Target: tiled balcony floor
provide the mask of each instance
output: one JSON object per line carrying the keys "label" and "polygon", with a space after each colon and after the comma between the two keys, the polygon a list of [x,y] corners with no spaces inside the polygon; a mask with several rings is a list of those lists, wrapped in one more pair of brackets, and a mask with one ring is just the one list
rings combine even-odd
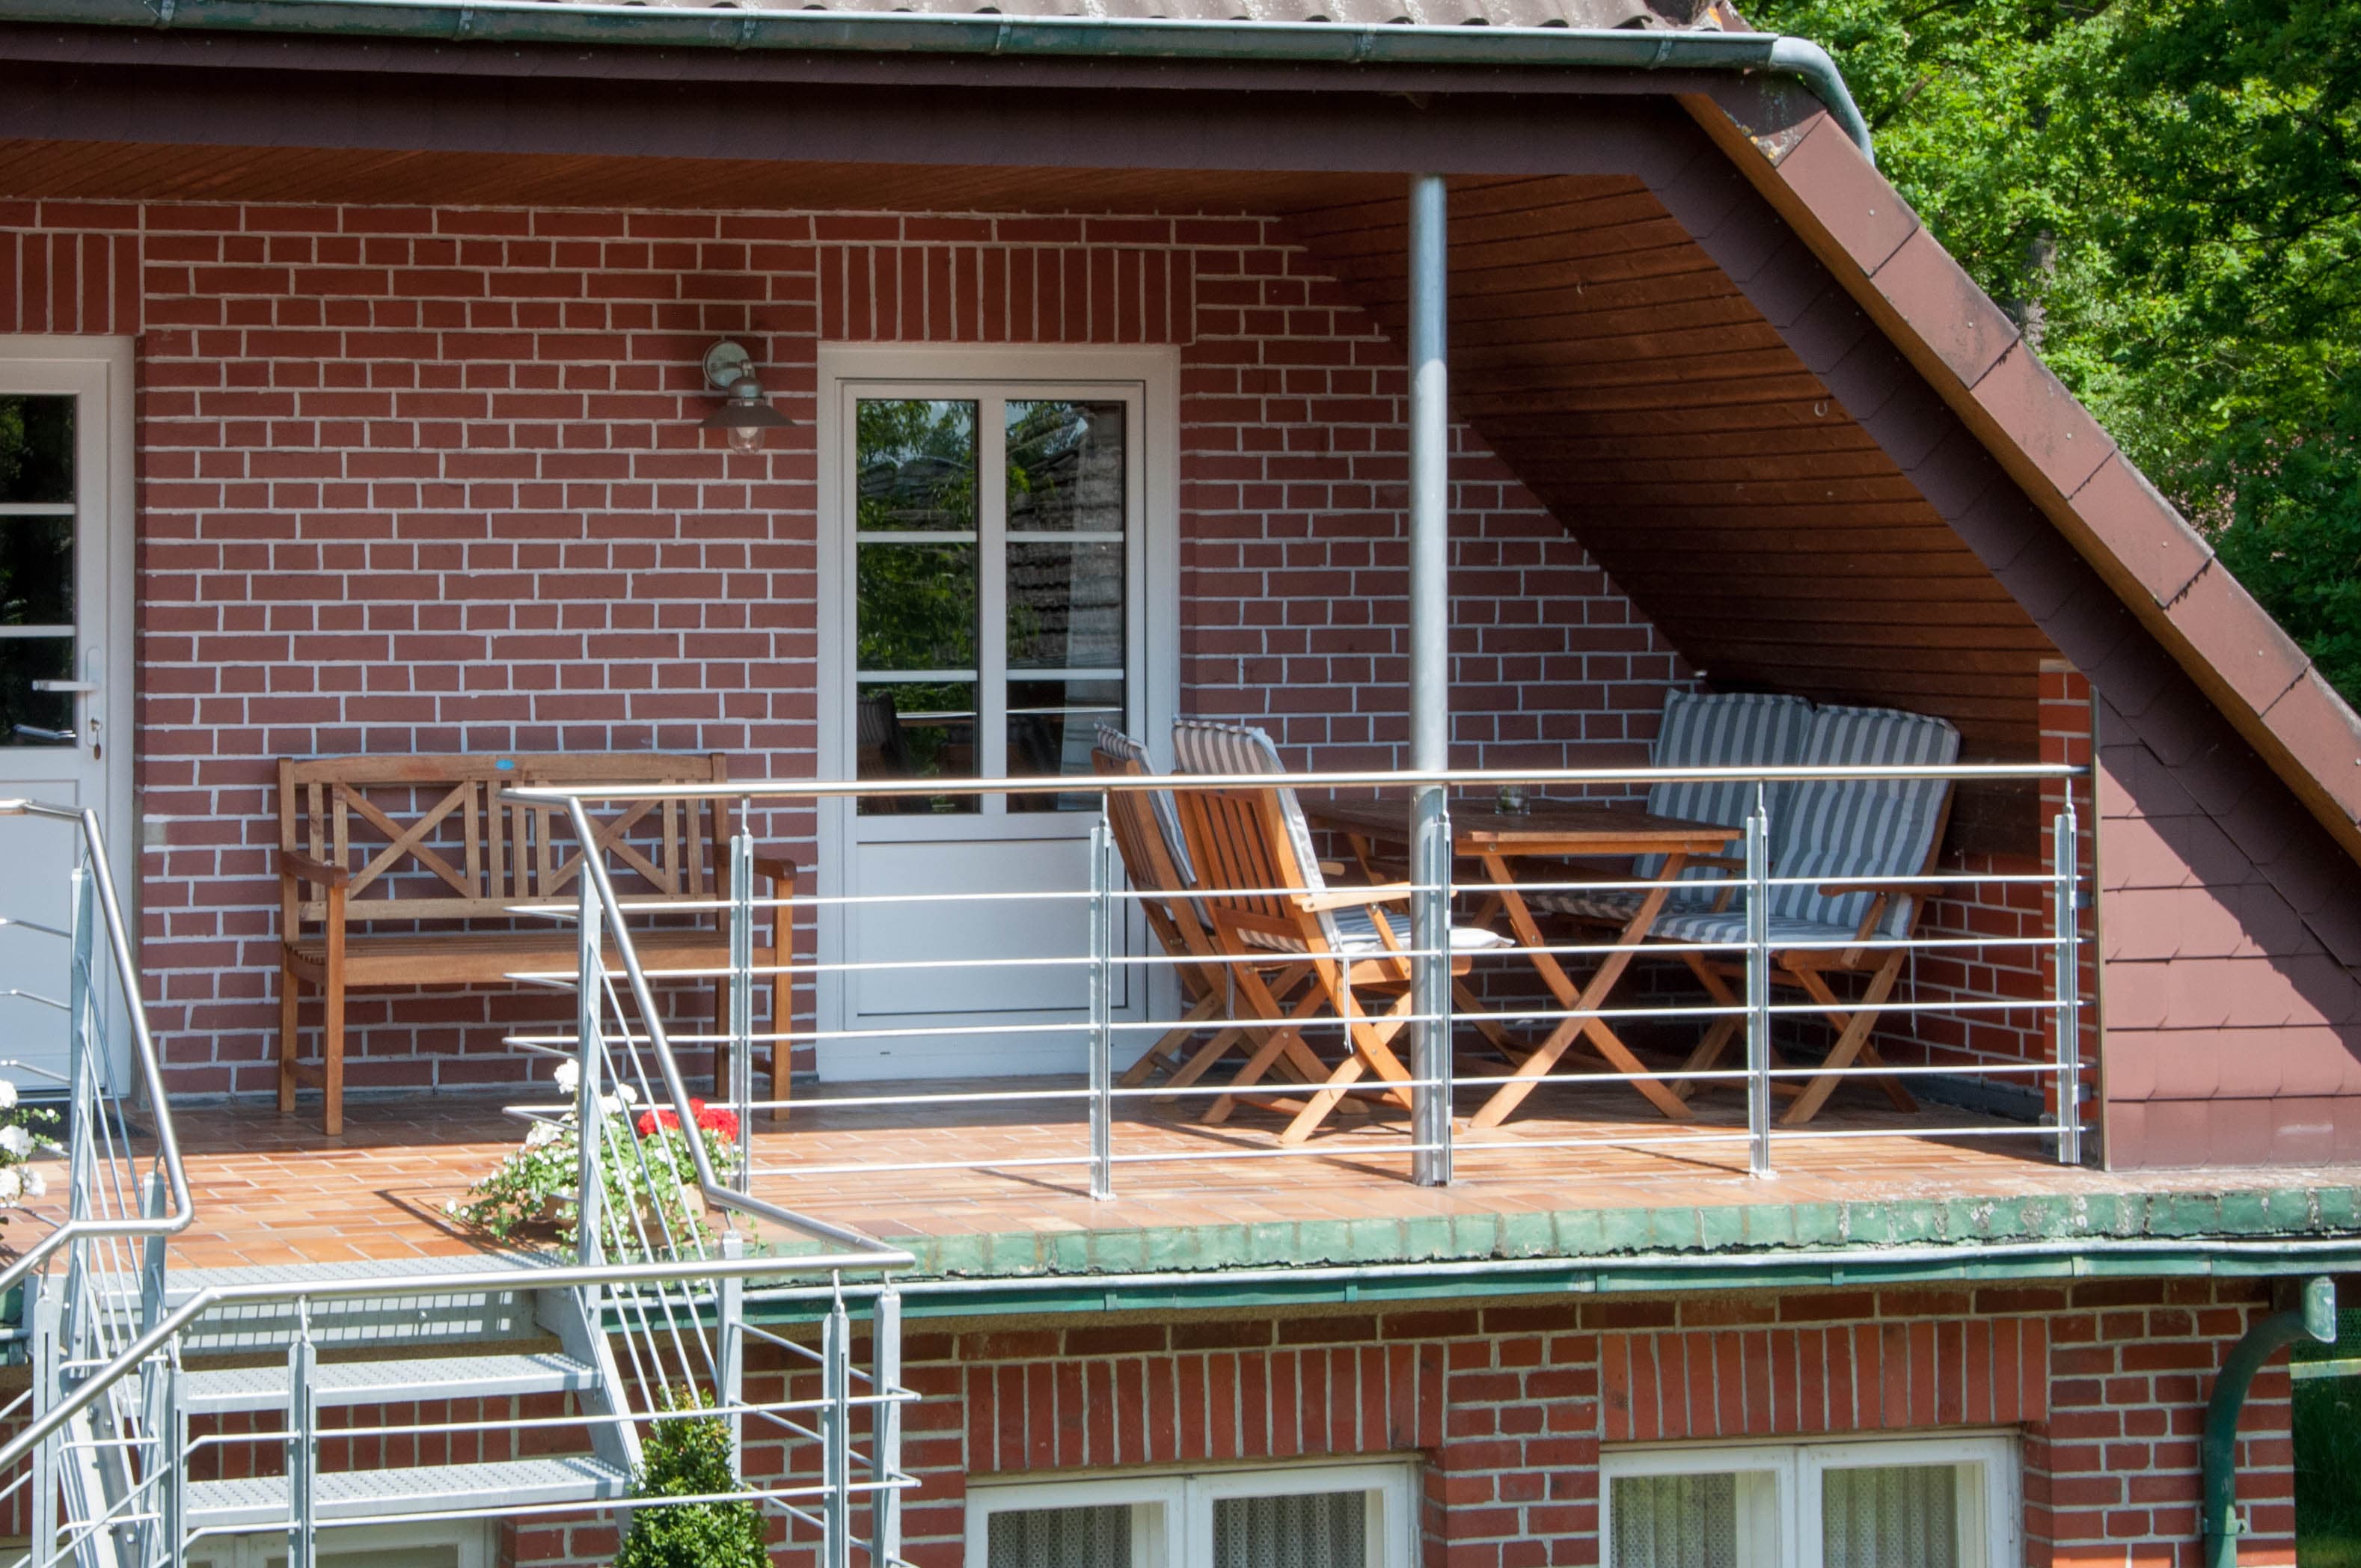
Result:
{"label": "tiled balcony floor", "polygon": [[[1078,1102],[862,1109],[830,1102],[875,1090],[854,1085],[808,1091],[785,1127],[757,1124],[758,1193],[785,1206],[885,1237],[972,1235],[1608,1210],[2143,1192],[2199,1185],[2218,1191],[2242,1184],[2236,1172],[2180,1179],[2060,1169],[2034,1137],[1924,1137],[1926,1129],[2003,1124],[1938,1105],[1907,1117],[1853,1090],[1825,1112],[1814,1130],[1848,1135],[1780,1141],[1772,1180],[1746,1175],[1741,1106],[1735,1095],[1715,1096],[1692,1129],[1672,1127],[1617,1086],[1573,1083],[1547,1087],[1503,1128],[1463,1136],[1454,1187],[1422,1190],[1408,1181],[1407,1130],[1398,1114],[1313,1140],[1306,1156],[1139,1162],[1140,1155],[1263,1155],[1277,1148],[1275,1118],[1246,1111],[1219,1129],[1136,1108],[1115,1132],[1117,1198],[1094,1203],[1080,1162],[1088,1137]],[[313,1105],[284,1118],[267,1103],[189,1104],[178,1115],[198,1209],[196,1224],[175,1245],[176,1267],[441,1257],[481,1250],[486,1243],[442,1212],[522,1136],[497,1100],[444,1097],[352,1102],[342,1137],[324,1137]],[[2361,1172],[2258,1172],[2252,1186],[2353,1185]],[[854,1163],[967,1161],[974,1169],[795,1174]],[[1074,1087],[1071,1080],[932,1084],[937,1091]],[[1014,1161],[1077,1156],[1074,1165],[1027,1167]],[[1675,1145],[1668,1140],[1703,1135],[1730,1140]],[[1587,1139],[1581,1147],[1536,1147],[1559,1139]]]}

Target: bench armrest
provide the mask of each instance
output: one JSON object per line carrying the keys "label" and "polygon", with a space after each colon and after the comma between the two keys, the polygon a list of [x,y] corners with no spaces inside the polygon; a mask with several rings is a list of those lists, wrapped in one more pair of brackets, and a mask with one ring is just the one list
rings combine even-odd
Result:
{"label": "bench armrest", "polygon": [[1294,894],[1290,896],[1296,906],[1307,912],[1314,912],[1406,901],[1415,890],[1415,884],[1405,882],[1349,888],[1342,888]]}
{"label": "bench armrest", "polygon": [[282,878],[316,883],[324,888],[339,890],[346,888],[351,881],[350,872],[300,852],[282,849],[279,855],[279,869]]}
{"label": "bench armrest", "polygon": [[[799,873],[799,867],[796,861],[783,854],[772,853],[757,849],[752,858],[752,868],[756,876],[788,884],[790,888]],[[728,850],[722,847],[710,850],[709,862],[719,873],[726,871]]]}
{"label": "bench armrest", "polygon": [[1920,884],[1914,879],[1899,878],[1891,880],[1855,880],[1834,881],[1818,884],[1817,892],[1829,895],[1840,895],[1861,893],[1907,895],[1915,895],[1922,891]]}
{"label": "bench armrest", "polygon": [[1746,870],[1746,862],[1741,857],[1705,854],[1691,854],[1686,858],[1685,867],[1706,867],[1742,872]]}

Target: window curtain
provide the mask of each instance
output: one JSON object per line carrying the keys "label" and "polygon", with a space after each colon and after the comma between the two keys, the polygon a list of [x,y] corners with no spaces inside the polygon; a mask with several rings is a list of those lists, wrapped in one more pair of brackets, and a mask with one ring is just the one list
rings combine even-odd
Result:
{"label": "window curtain", "polygon": [[1953,1465],[1899,1465],[1824,1470],[1822,1505],[1823,1568],[1959,1568],[1958,1467]]}
{"label": "window curtain", "polygon": [[1348,1492],[1217,1499],[1214,1505],[1212,1568],[1367,1568],[1367,1492]]}
{"label": "window curtain", "polygon": [[1115,1504],[1104,1506],[1001,1511],[989,1516],[988,1568],[1130,1568],[1132,1562],[1132,1504]]}
{"label": "window curtain", "polygon": [[[1730,1474],[1617,1477],[1612,1481],[1611,1503],[1612,1568],[1739,1568],[1738,1477]],[[1775,1554],[1776,1543],[1765,1542],[1766,1555]]]}

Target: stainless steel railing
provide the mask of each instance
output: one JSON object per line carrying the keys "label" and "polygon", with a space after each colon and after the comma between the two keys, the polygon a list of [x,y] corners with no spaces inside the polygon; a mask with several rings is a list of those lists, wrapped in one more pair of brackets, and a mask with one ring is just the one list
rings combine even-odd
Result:
{"label": "stainless steel railing", "polygon": [[[1748,1105],[1744,1126],[1482,1137],[1454,1114],[1457,1095],[1499,1090],[1514,1073],[1462,1070],[1452,1049],[1420,1052],[1416,1076],[1341,1085],[1345,1101],[1409,1095],[1411,1135],[1378,1145],[1355,1140],[1354,1157],[1410,1157],[1426,1179],[1450,1179],[1455,1157],[1550,1148],[1742,1146],[1751,1170],[1765,1175],[1781,1143],[1857,1138],[2023,1138],[2046,1143],[2061,1164],[2081,1159],[2080,852],[2071,784],[2086,771],[2068,765],[1961,764],[1945,766],[1340,772],[1281,774],[1059,778],[1057,792],[1102,797],[1084,885],[1047,890],[753,894],[748,836],[734,845],[729,897],[661,907],[719,912],[731,925],[732,961],[722,968],[646,968],[630,942],[631,916],[653,906],[618,899],[600,867],[597,915],[619,943],[642,1023],[618,1043],[653,1055],[669,1101],[686,1113],[675,1047],[709,1045],[733,1053],[730,1103],[749,1135],[754,1113],[787,1109],[787,1102],[754,1098],[745,1069],[752,1047],[928,1036],[982,1042],[1074,1035],[1078,1023],[961,1022],[939,1026],[827,1027],[775,1018],[767,1032],[752,1028],[751,981],[905,972],[1082,970],[1088,981],[1086,1071],[1082,1084],[931,1091],[913,1086],[826,1097],[829,1108],[960,1113],[1008,1105],[1082,1112],[1080,1139],[1016,1155],[753,1164],[749,1150],[726,1185],[698,1150],[699,1185],[723,1205],[753,1213],[752,1180],[1064,1168],[1084,1173],[1093,1196],[1112,1196],[1119,1167],[1318,1157],[1337,1146],[1319,1137],[1302,1145],[1125,1147],[1122,1110],[1157,1100],[1217,1103],[1236,1093],[1229,1083],[1118,1084],[1119,1043],[1181,1029],[1270,1031],[1270,1017],[1231,1010],[1186,1017],[1116,1017],[1111,979],[1126,971],[1271,964],[1271,953],[1195,955],[1116,950],[1125,906],[1150,895],[1126,887],[1103,804],[1114,792],[1219,787],[1363,790],[1434,785],[1488,794],[1507,785],[1629,798],[1661,782],[2048,781],[2068,786],[2045,836],[2049,865],[2034,872],[1953,872],[1881,879],[1933,900],[1975,886],[2035,889],[2047,898],[2048,928],[2034,936],[1861,934],[1817,942],[1773,938],[1768,912],[1776,891],[1823,879],[1773,875],[1769,854],[1776,827],[1763,805],[1730,834],[1746,850],[1730,894],[1747,917],[1742,938],[1691,945],[1743,968],[1744,987],[1730,1003],[1653,997],[1579,1007],[1536,1003],[1471,1014],[1454,1004],[1448,984],[1423,991],[1444,1000],[1434,1011],[1389,1011],[1387,1019],[1449,1042],[1457,1027],[1735,1019],[1745,1046],[1742,1066],[1582,1072],[1575,1083],[1742,1087]],[[2048,962],[2039,994],[1884,999],[1884,1017],[2014,1018],[2048,1046],[2044,1057],[1838,1066],[1780,1062],[1773,1033],[1789,1020],[1829,1014],[1827,1000],[1776,1001],[1773,954],[1815,947],[1905,956],[2009,948]],[[881,907],[971,905],[979,913],[1081,904],[1086,937],[1074,951],[1044,956],[868,958],[750,963],[748,936],[755,915],[783,907],[837,916]],[[1898,1126],[1775,1126],[1773,1113],[1781,1086],[1826,1077],[1888,1080],[1971,1078],[2056,1085],[2037,1121],[1929,1119]],[[1041,794],[1043,779],[835,781],[621,788],[547,786],[514,792],[566,806],[583,842],[594,842],[584,805],[735,798],[743,808],[834,800]],[[652,988],[664,981],[719,981],[730,988],[731,1025],[720,1034],[665,1029]],[[1499,960],[1601,959],[1620,950],[1615,942],[1519,940],[1487,952]],[[1432,866],[1401,890],[1429,902],[1428,926],[1455,900],[1496,892],[1494,883],[1444,878]],[[1517,886],[1601,894],[1649,888],[1645,879],[1587,876]],[[1410,942],[1400,957],[1447,966],[1446,949]],[[520,1044],[571,1051],[578,1038],[522,1036]],[[1300,1020],[1301,1032],[1341,1037],[1339,1020]],[[585,966],[595,944],[585,916]]]}

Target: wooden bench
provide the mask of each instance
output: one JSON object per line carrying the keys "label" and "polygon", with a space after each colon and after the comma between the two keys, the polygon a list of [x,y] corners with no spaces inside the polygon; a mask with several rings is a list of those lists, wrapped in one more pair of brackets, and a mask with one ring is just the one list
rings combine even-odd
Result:
{"label": "wooden bench", "polygon": [[[357,756],[279,762],[281,948],[279,1097],[281,1113],[292,1113],[299,1084],[324,1091],[325,1131],[341,1132],[346,993],[356,990],[498,983],[514,971],[575,970],[578,949],[572,923],[518,915],[519,906],[575,908],[580,896],[581,850],[562,808],[513,797],[512,789],[527,784],[701,785],[728,780],[723,755],[582,754]],[[717,800],[588,804],[598,846],[623,904],[725,899],[732,807]],[[727,966],[728,927],[719,911],[631,911],[633,945],[649,970]],[[307,984],[324,994],[323,1047],[317,1063],[299,1059],[299,998]],[[788,910],[773,909],[769,942],[754,946],[755,966],[777,966],[790,951]],[[796,867],[782,857],[757,853],[753,869],[781,898],[792,894]],[[771,1047],[771,1099],[787,1099],[790,1054],[782,1041]],[[782,974],[768,977],[773,1030],[784,1032],[792,997]],[[714,1034],[727,1034],[727,984],[715,981]],[[717,1082],[727,1082],[728,1046],[716,1046]]]}

